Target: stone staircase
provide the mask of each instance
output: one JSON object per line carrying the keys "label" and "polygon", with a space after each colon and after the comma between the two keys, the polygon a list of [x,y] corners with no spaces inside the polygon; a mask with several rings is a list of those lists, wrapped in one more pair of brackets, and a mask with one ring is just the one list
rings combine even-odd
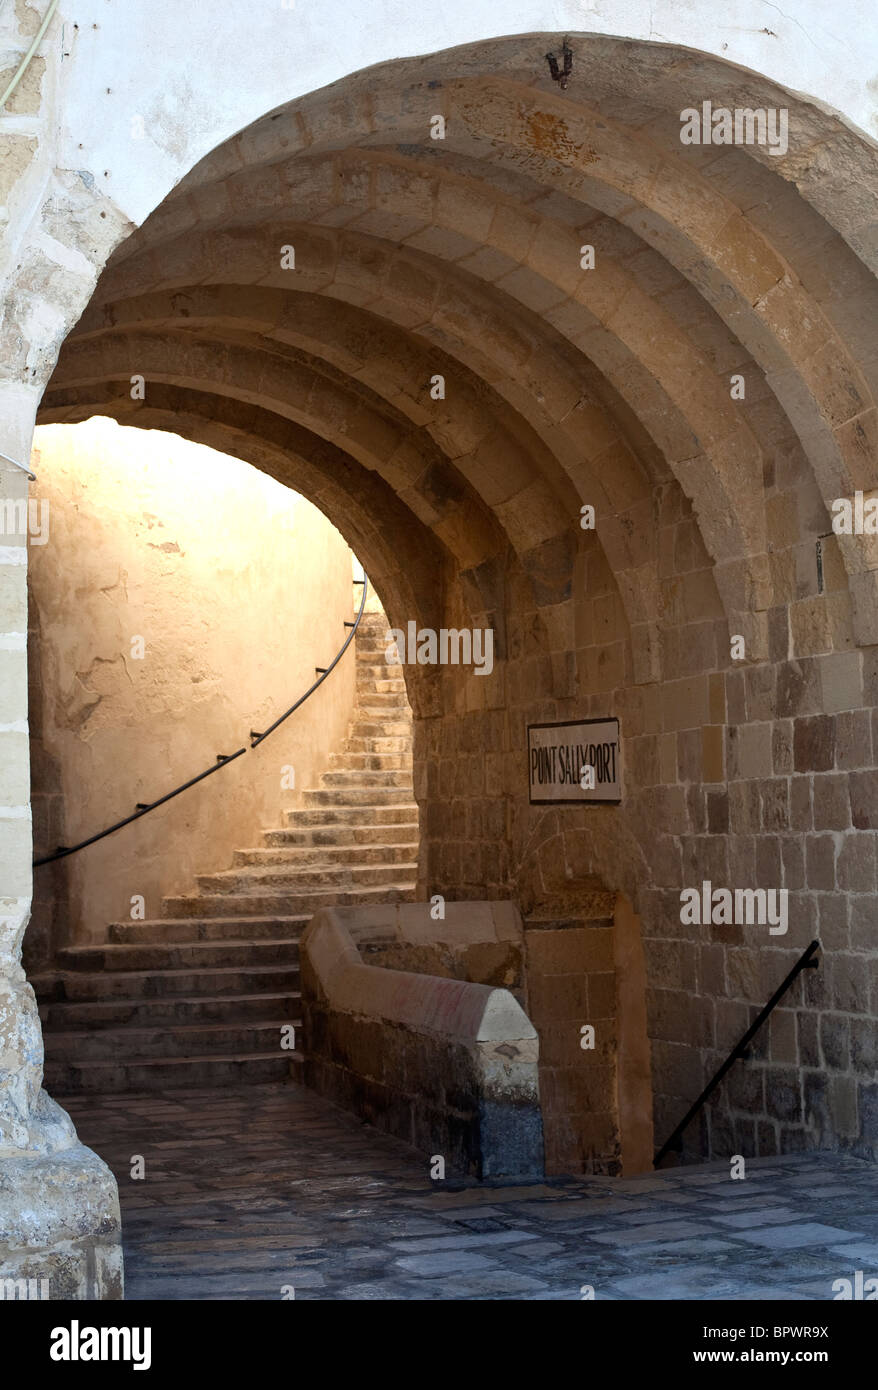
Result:
{"label": "stone staircase", "polygon": [[411,719],[401,672],[384,661],[385,614],[364,614],[355,639],[357,706],[342,752],[334,753],[319,788],[303,792],[303,807],[283,813],[283,827],[264,831],[260,847],[237,850],[231,869],[197,876],[198,892],[164,899],[161,920],[111,924],[107,944],[61,949],[55,970],[31,980],[39,999],[45,1045],[45,1084],[50,1093],[115,1092],[267,1081],[300,1076],[301,1054],[281,1048],[283,1027],[300,1023],[298,940],[312,914],[325,905],[414,900],[419,827],[412,786]]}

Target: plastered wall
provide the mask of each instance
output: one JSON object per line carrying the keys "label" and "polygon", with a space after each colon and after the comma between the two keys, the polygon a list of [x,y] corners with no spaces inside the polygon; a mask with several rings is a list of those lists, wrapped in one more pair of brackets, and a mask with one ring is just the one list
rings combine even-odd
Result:
{"label": "plastered wall", "polygon": [[[33,454],[32,533],[29,537],[32,765],[36,855],[74,844],[209,767],[218,753],[233,753],[299,697],[340,648],[353,610],[352,553],[334,527],[304,499],[241,462],[164,433],[128,430],[102,418],[80,426],[39,428]],[[189,890],[195,874],[228,867],[233,849],[256,843],[259,829],[280,823],[280,809],[299,804],[301,789],[315,784],[346,732],[355,692],[352,648],[318,692],[269,740],[181,797],[79,854],[36,870],[36,908],[26,944],[30,958],[47,958],[55,945],[105,940],[108,922],[129,920],[132,910],[160,916],[162,896]]]}

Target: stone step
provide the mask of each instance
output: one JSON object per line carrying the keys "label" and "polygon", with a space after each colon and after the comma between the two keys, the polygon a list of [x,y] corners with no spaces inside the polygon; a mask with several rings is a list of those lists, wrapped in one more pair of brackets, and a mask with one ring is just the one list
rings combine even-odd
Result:
{"label": "stone step", "polygon": [[363,711],[371,711],[382,721],[392,720],[405,723],[411,733],[412,721],[407,704],[401,697],[394,695],[376,695],[372,689],[359,692],[357,702],[351,717],[352,725],[365,716]]}
{"label": "stone step", "polygon": [[413,874],[411,880],[351,891],[340,889],[294,893],[284,891],[233,894],[229,893],[196,895],[166,899],[170,916],[226,916],[230,910],[244,912],[250,910],[268,915],[282,909],[306,912],[312,915],[324,907],[362,904],[379,904],[414,900]]}
{"label": "stone step", "polygon": [[346,739],[343,749],[342,757],[346,754],[373,753],[377,754],[390,753],[397,753],[404,754],[411,763],[413,741],[411,737],[393,736],[376,736],[370,737],[350,736]]}
{"label": "stone step", "polygon": [[377,651],[359,652],[355,664],[355,673],[358,683],[367,683],[371,685],[377,685],[384,681],[393,681],[396,687],[405,690],[405,667],[398,661],[386,661],[385,650],[383,646]]}
{"label": "stone step", "polygon": [[380,769],[348,768],[324,772],[321,780],[325,789],[352,787],[356,789],[367,788],[400,788],[413,793],[412,774],[411,769]]}
{"label": "stone step", "polygon": [[402,717],[412,718],[411,710],[408,700],[408,689],[399,666],[382,664],[378,666],[366,666],[358,664],[355,674],[355,692],[357,704],[380,698],[380,702],[399,709]]}
{"label": "stone step", "polygon": [[351,862],[362,865],[386,865],[402,864],[411,865],[415,852],[413,842],[390,844],[381,843],[368,846],[353,844],[338,846],[283,846],[263,847],[234,851],[233,867],[286,864],[295,869],[345,864]]}
{"label": "stone step", "polygon": [[399,703],[395,705],[376,703],[376,698],[370,693],[363,692],[352,714],[348,729],[348,735],[356,725],[363,717],[363,711],[367,709],[380,711],[378,717],[383,724],[389,721],[405,724],[408,735],[412,733],[413,723],[410,717],[407,706]]}
{"label": "stone step", "polygon": [[219,1023],[190,1023],[173,1026],[119,1026],[87,1031],[54,1031],[47,1034],[45,1040],[45,1062],[63,1062],[74,1057],[77,1063],[117,1059],[121,1061],[253,1054],[269,1055],[273,1051],[289,1059],[291,1049],[280,1048],[284,1027],[301,1028],[301,1021],[280,1018],[261,1020],[237,1020],[230,1017]]}
{"label": "stone step", "polygon": [[379,695],[394,702],[395,707],[401,711],[401,718],[409,710],[405,685],[403,681],[390,678],[381,679],[379,678],[359,679],[359,672],[356,687],[357,698],[371,704],[373,696]]}
{"label": "stone step", "polygon": [[420,818],[412,787],[412,720],[402,666],[386,662],[388,621],[384,613],[365,614],[356,635],[355,708],[342,751],[333,753],[319,787],[305,791],[300,807],[282,813],[282,826],[263,832],[259,846],[235,851],[231,870],[197,876],[200,892],[165,898],[160,920],[110,923],[107,943],[67,947],[58,955],[58,969],[34,980],[45,1030],[45,1082],[57,1094],[155,1091],[301,1079],[301,1056],[279,1048],[284,1024],[300,1028],[298,940],[312,913],[327,905],[414,901]]}
{"label": "stone step", "polygon": [[401,720],[397,718],[384,718],[371,716],[367,718],[359,716],[352,721],[348,731],[348,738],[373,737],[386,737],[391,736],[411,738],[412,734],[412,725],[411,720]]}
{"label": "stone step", "polygon": [[190,943],[200,940],[220,940],[228,938],[238,940],[298,940],[309,918],[306,914],[292,917],[231,917],[200,922],[193,919],[153,919],[140,922],[121,922],[109,924],[109,938],[111,942],[128,944],[139,943]]}
{"label": "stone step", "polygon": [[414,859],[419,838],[419,827],[416,819],[406,823],[389,826],[334,825],[295,829],[282,828],[263,832],[264,847],[271,848],[298,847],[305,849],[339,849],[347,847],[354,849],[358,846],[382,847],[391,840],[395,846],[408,845],[413,852],[409,856]]}
{"label": "stone step", "polygon": [[355,771],[359,770],[374,771],[406,771],[411,782],[412,768],[412,759],[410,754],[405,751],[371,752],[355,752],[347,750],[330,755],[330,766],[332,770],[340,770]]}
{"label": "stone step", "polygon": [[292,828],[327,828],[331,826],[389,827],[418,820],[418,807],[414,801],[403,801],[392,805],[366,807],[339,805],[328,805],[318,808],[297,808],[283,812],[284,825]]}
{"label": "stone step", "polygon": [[362,672],[365,679],[404,679],[402,664],[397,660],[386,661],[386,643],[372,641],[370,645],[358,650],[355,665],[355,672],[358,677]]}
{"label": "stone step", "polygon": [[407,686],[399,672],[401,668],[393,666],[377,667],[358,666],[356,673],[356,695],[358,702],[370,702],[370,697],[374,694],[387,695],[396,700],[405,717],[411,717],[411,711],[408,701]]}
{"label": "stone step", "polygon": [[[416,867],[409,850],[407,863],[336,863],[325,865],[303,866],[283,860],[275,867],[242,866],[214,874],[196,875],[198,889],[207,894],[264,894],[266,890],[298,894],[313,888],[333,887],[357,890],[387,883],[405,882],[416,873]],[[250,944],[254,952],[268,943],[255,942]],[[296,943],[270,943],[284,945],[290,949],[297,948]]]}
{"label": "stone step", "polygon": [[51,1094],[59,1096],[83,1093],[122,1093],[130,1091],[154,1092],[177,1088],[211,1088],[292,1080],[301,1083],[303,1059],[300,1054],[290,1052],[283,1058],[272,1052],[268,1054],[247,1054],[240,1056],[169,1058],[154,1060],[55,1062],[46,1065],[43,1082]]}
{"label": "stone step", "polygon": [[294,1023],[301,1017],[301,994],[295,991],[285,994],[275,992],[197,997],[168,995],[156,998],[107,999],[40,1003],[40,1017],[50,1029],[56,1028],[72,1034],[91,1029],[112,1029],[128,1025],[150,1027],[196,1023],[222,1023],[232,1019],[236,1021],[281,1020]]}
{"label": "stone step", "polygon": [[161,969],[152,971],[66,972],[32,978],[31,982],[41,1003],[162,998],[173,996],[214,998],[264,993],[269,989],[275,992],[296,992],[300,989],[298,965],[281,966],[274,964],[238,968],[192,969]]}
{"label": "stone step", "polygon": [[379,720],[384,721],[396,719],[401,720],[402,715],[401,706],[384,703],[380,696],[370,696],[358,702],[354,723],[358,723],[362,721]]}
{"label": "stone step", "polygon": [[408,704],[404,691],[380,691],[375,681],[364,682],[358,689],[356,713],[359,714],[363,708],[369,707],[386,711],[399,713],[399,717],[403,717],[408,708]]}
{"label": "stone step", "polygon": [[174,970],[191,968],[212,969],[230,967],[240,969],[251,966],[295,965],[299,957],[298,940],[245,940],[215,940],[175,943],[111,943],[104,945],[62,948],[58,953],[58,965],[62,971],[96,972]]}
{"label": "stone step", "polygon": [[354,784],[336,788],[334,787],[306,790],[303,794],[306,807],[362,808],[364,812],[380,806],[389,806],[412,805],[412,796],[406,797],[404,793],[412,788],[392,786],[388,787]]}

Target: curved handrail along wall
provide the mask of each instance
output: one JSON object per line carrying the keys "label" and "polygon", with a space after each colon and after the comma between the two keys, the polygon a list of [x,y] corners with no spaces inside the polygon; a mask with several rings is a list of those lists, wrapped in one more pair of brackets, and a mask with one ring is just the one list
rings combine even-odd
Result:
{"label": "curved handrail along wall", "polygon": [[73,846],[59,846],[53,853],[34,859],[33,864],[34,868],[68,857],[103,839],[146,815],[258,746],[295,712],[323,683],[341,659],[356,634],[365,608],[369,579],[364,575],[364,579],[352,581],[363,586],[359,608],[346,639],[327,668],[318,668],[318,678],[299,699],[284,712],[263,732],[250,731],[250,750],[245,745],[228,755],[218,754],[215,763],[166,794],[149,803],[139,803],[134,813]]}

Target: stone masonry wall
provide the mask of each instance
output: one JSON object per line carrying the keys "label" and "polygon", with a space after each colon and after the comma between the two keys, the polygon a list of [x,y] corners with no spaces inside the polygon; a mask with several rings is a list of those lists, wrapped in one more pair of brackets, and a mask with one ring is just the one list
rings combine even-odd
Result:
{"label": "stone masonry wall", "polygon": [[[878,1008],[878,958],[873,924],[878,794],[872,731],[878,726],[878,650],[852,646],[849,603],[826,513],[801,491],[792,466],[768,494],[766,507],[775,537],[779,600],[768,612],[771,660],[733,662],[729,637],[690,508],[674,484],[664,486],[655,499],[666,609],[664,682],[634,685],[628,636],[614,582],[596,544],[584,541],[568,586],[576,604],[578,696],[554,698],[551,638],[534,608],[507,612],[508,657],[490,678],[444,670],[442,706],[456,711],[415,725],[416,784],[426,799],[423,891],[456,897],[510,895],[532,912],[578,880],[582,903],[590,884],[629,894],[641,918],[646,955],[656,1142],[661,1144],[813,937],[823,946],[819,970],[804,972],[686,1139],[685,1153],[719,1156],[837,1147],[873,1158],[878,1150],[875,1013]],[[532,721],[619,716],[623,746],[623,801],[621,807],[527,807],[526,725]],[[581,939],[596,953],[565,981],[543,974],[562,930],[528,935],[531,1008],[539,1029],[543,1008],[534,1004],[548,988],[552,1028],[540,1032],[543,1061],[560,1029],[573,1062],[580,1023],[600,1020],[609,955],[593,925],[586,935],[568,920],[571,961]],[[679,892],[708,879],[715,887],[788,889],[789,931],[772,937],[766,925],[683,925]],[[579,1136],[565,1148],[612,1161],[616,1136],[602,1127],[600,1086],[584,1107],[573,1099],[591,1084],[582,1068],[556,1108],[560,1122],[579,1114]],[[811,531],[789,521],[808,504]],[[822,533],[822,584],[818,581],[816,540]],[[544,1097],[549,1135],[553,1101]],[[510,574],[507,589],[525,593]]]}

